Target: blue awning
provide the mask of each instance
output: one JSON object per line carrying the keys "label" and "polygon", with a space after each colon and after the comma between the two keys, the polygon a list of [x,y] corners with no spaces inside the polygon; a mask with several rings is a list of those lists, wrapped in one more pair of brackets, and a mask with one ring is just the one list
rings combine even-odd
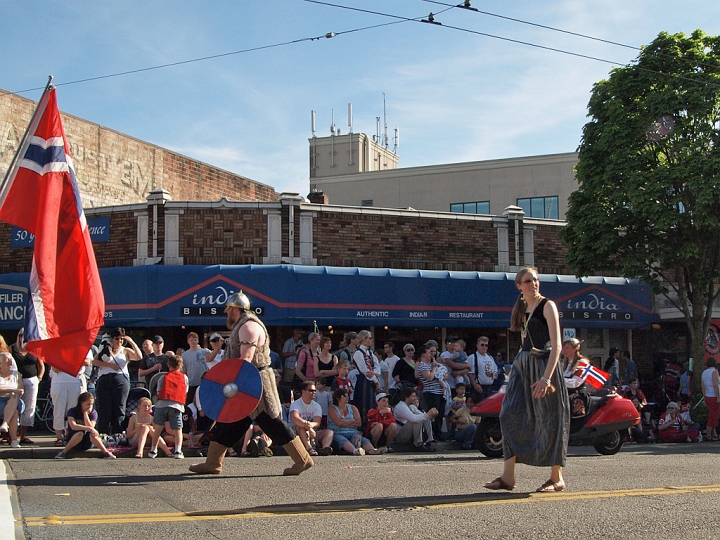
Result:
{"label": "blue awning", "polygon": [[[518,294],[514,281],[515,274],[280,265],[214,266],[156,266],[104,268],[100,270],[106,301],[106,324],[110,326],[143,326],[218,325],[224,318],[223,308],[228,295],[243,289],[267,326],[309,326],[316,320],[318,325],[422,327],[508,327],[512,307]],[[560,275],[540,275],[542,293],[557,302],[563,326],[579,328],[641,328],[660,320],[651,312],[651,288],[634,280],[598,277],[578,278]],[[28,274],[5,274],[0,277],[0,328],[19,328],[22,324],[27,296]]]}

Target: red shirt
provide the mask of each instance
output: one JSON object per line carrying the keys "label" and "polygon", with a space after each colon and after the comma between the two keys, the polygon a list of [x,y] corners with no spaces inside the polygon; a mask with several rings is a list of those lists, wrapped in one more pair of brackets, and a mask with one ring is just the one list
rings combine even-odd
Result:
{"label": "red shirt", "polygon": [[178,370],[168,372],[162,379],[162,386],[158,394],[158,399],[167,400],[183,404],[185,403],[187,394],[187,388],[185,380],[185,374]]}

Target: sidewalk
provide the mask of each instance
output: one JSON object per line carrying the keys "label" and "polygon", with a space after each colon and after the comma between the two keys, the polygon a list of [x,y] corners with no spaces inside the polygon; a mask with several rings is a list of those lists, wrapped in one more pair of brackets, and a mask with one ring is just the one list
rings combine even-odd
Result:
{"label": "sidewalk", "polygon": [[[38,430],[32,430],[28,435],[34,444],[24,444],[19,448],[12,448],[6,443],[0,443],[0,459],[53,459],[62,448],[55,447],[55,436],[46,431]],[[477,454],[477,450],[468,451],[460,450],[458,443],[448,442],[437,442],[432,444],[436,452],[428,455],[439,454],[456,451]],[[101,458],[102,454],[100,450],[94,447],[84,452],[70,452],[68,457],[94,457]],[[205,456],[206,448],[197,449],[183,448],[184,456],[191,458]],[[395,445],[395,453],[405,453],[418,454],[410,445],[406,446]],[[118,458],[132,458],[135,454],[135,449],[130,449],[124,452],[114,452]]]}

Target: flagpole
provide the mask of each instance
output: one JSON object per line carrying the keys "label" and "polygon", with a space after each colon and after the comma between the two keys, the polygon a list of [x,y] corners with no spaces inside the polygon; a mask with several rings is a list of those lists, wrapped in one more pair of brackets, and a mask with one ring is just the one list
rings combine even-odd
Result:
{"label": "flagpole", "polygon": [[[29,133],[33,129],[34,131],[35,120],[42,102],[46,94],[54,88],[52,84],[53,76],[50,75],[46,86],[39,100],[38,101],[34,112],[22,138],[16,150],[13,158],[10,163],[0,186],[0,195],[4,192],[8,178],[14,169],[20,154],[24,146]],[[0,197],[0,203],[2,200]]]}

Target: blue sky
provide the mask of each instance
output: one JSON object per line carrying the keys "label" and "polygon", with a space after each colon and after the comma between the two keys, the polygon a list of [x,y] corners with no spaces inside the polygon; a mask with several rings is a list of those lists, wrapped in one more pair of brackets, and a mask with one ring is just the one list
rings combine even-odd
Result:
{"label": "blue sky", "polygon": [[[389,131],[400,128],[400,167],[406,167],[574,151],[578,146],[592,84],[606,77],[613,65],[433,25],[409,22],[350,32],[396,19],[295,0],[189,1],[128,0],[121,2],[6,0],[0,2],[0,89],[18,91],[44,86],[48,75],[54,75],[61,110],[273,186],[278,191],[308,192],[308,140],[311,135],[310,110],[317,110],[317,135],[329,135],[332,108],[340,132],[347,133],[347,103],[353,103],[354,132],[376,133],[376,116],[382,116],[384,91]],[[698,28],[712,35],[720,35],[720,4],[717,0],[691,1],[645,0],[473,1],[472,5],[480,10],[635,46],[649,43],[661,31],[689,33]],[[624,63],[636,58],[637,51],[463,10],[420,0],[337,0],[332,3],[411,18],[426,17],[431,10],[443,24]],[[101,80],[65,85],[73,81],[296,40],[293,44]],[[306,40],[335,31],[333,39]],[[38,99],[40,90],[21,93],[27,98]]]}

